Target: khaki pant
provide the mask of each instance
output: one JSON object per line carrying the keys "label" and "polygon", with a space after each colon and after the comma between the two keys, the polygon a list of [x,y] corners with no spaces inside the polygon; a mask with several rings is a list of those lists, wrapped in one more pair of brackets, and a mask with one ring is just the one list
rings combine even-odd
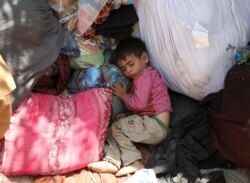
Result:
{"label": "khaki pant", "polygon": [[146,116],[132,115],[121,119],[113,123],[111,127],[111,134],[107,135],[105,150],[104,149],[105,155],[104,160],[111,162],[119,168],[122,166],[120,165],[126,166],[137,160],[143,159],[141,153],[136,147],[134,143],[139,143],[152,144],[154,145],[159,143],[165,139],[167,134],[166,130],[153,118]]}

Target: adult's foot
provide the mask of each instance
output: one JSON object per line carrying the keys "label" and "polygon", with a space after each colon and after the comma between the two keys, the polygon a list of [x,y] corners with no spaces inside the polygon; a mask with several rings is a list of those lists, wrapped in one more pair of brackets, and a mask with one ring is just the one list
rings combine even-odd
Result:
{"label": "adult's foot", "polygon": [[94,162],[87,165],[88,169],[89,169],[96,172],[101,173],[116,173],[118,171],[118,167],[111,163],[106,161],[100,161],[98,162]]}
{"label": "adult's foot", "polygon": [[135,161],[131,164],[120,169],[116,174],[116,176],[123,176],[129,174],[134,173],[139,170],[144,168],[144,165],[139,161],[137,160]]}

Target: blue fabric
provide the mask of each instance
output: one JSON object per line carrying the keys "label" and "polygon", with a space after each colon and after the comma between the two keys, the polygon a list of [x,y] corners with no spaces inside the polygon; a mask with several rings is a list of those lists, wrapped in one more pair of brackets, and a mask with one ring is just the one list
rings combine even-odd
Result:
{"label": "blue fabric", "polygon": [[81,84],[87,88],[93,88],[98,87],[100,86],[100,82],[101,72],[99,68],[97,67],[89,67],[86,69],[85,76],[81,81]]}
{"label": "blue fabric", "polygon": [[67,85],[68,90],[72,93],[76,93],[90,88],[102,87],[106,88],[111,86],[116,83],[121,83],[125,84],[129,89],[131,80],[124,75],[123,75],[122,71],[116,66],[111,64],[105,64],[100,67],[92,66],[79,70],[74,70],[72,74],[71,75],[69,83]]}

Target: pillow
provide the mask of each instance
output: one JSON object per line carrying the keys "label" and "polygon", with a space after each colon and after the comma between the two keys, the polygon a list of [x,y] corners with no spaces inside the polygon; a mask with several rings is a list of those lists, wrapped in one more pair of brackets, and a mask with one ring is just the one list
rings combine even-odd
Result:
{"label": "pillow", "polygon": [[56,96],[38,93],[33,93],[25,99],[13,114],[11,118],[11,125],[5,136],[4,148],[2,149],[0,161],[0,172],[6,175],[47,175],[60,174],[69,172],[86,167],[88,163],[100,160],[103,155],[103,149],[106,136],[107,128],[111,110],[111,103],[112,93],[110,89],[99,88],[95,88],[76,94],[65,96]]}

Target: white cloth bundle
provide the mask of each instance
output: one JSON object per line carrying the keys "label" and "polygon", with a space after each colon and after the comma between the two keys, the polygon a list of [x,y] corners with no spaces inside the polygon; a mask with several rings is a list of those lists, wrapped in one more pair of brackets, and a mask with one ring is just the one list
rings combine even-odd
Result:
{"label": "white cloth bundle", "polygon": [[151,59],[151,65],[157,69],[165,78],[170,88],[175,91],[186,95],[195,99],[200,100],[209,93],[218,91],[224,87],[224,79],[227,71],[231,68],[234,63],[233,57],[234,50],[225,51],[229,43],[235,46],[244,46],[250,39],[250,0],[187,0],[183,1],[169,0],[158,0],[154,1],[148,0],[137,0],[135,4],[139,18],[139,35],[146,43]]}

